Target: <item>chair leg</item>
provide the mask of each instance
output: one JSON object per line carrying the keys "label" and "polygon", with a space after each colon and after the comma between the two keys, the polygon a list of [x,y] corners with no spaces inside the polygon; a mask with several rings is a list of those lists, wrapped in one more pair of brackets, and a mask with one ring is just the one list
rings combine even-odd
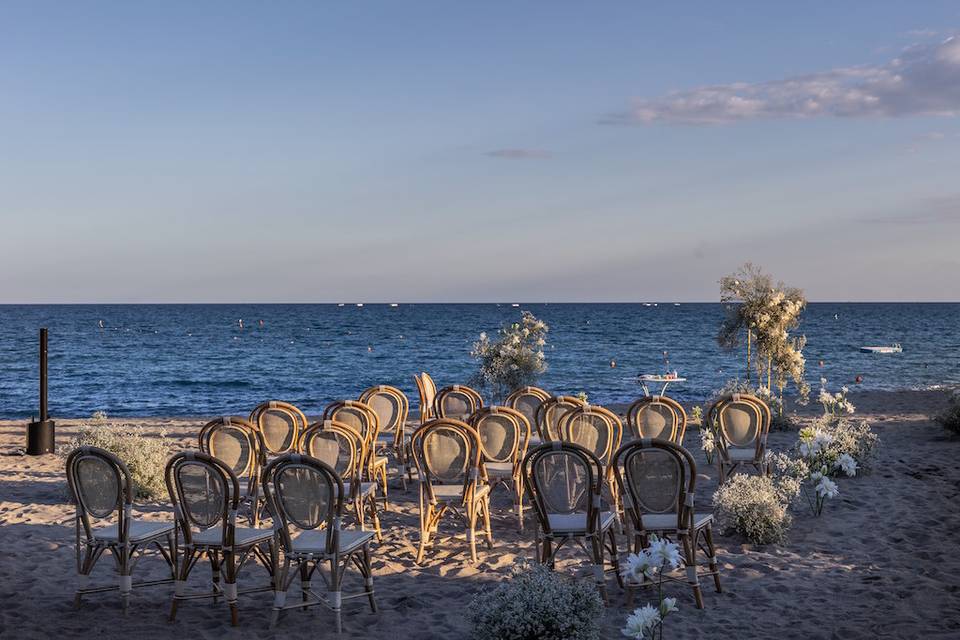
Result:
{"label": "chair leg", "polygon": [[176,618],[179,601],[183,594],[182,591],[187,580],[193,559],[198,552],[192,549],[188,549],[182,554],[177,581],[175,583],[175,593],[172,602],[168,621],[173,622]]}
{"label": "chair leg", "polygon": [[299,571],[300,575],[301,587],[302,602],[307,602],[310,587],[309,564],[305,562],[300,564]]}
{"label": "chair leg", "polygon": [[598,590],[605,604],[609,606],[609,599],[606,588],[604,572],[603,545],[602,541],[597,535],[591,536],[591,544],[593,559],[593,567],[594,579],[597,585]]}
{"label": "chair leg", "polygon": [[329,597],[331,608],[334,614],[335,622],[335,633],[339,635],[342,631],[341,607],[342,603],[342,594],[340,584],[342,576],[342,572],[339,566],[339,556],[330,559],[331,571],[331,580],[329,586]]}
{"label": "chair leg", "polygon": [[220,591],[220,563],[218,557],[218,553],[211,549],[207,554],[211,564],[212,577],[212,581],[214,593],[213,601],[216,605],[219,601],[218,595]]}
{"label": "chair leg", "polygon": [[475,503],[468,506],[468,517],[467,536],[470,548],[471,562],[476,563],[478,559],[476,549],[476,533],[475,535],[478,505]]}
{"label": "chair leg", "polygon": [[694,548],[695,548],[694,542],[688,534],[682,534],[680,537],[682,544],[688,582],[693,590],[697,608],[702,610],[704,607],[703,598],[697,575],[697,568]]}
{"label": "chair leg", "polygon": [[710,569],[713,574],[713,578],[715,583],[715,589],[718,593],[722,592],[721,584],[716,559],[716,551],[713,540],[712,531],[712,526],[708,524],[704,531],[705,540],[709,554],[708,561]]}
{"label": "chair leg", "polygon": [[421,505],[421,511],[420,534],[420,540],[419,547],[416,559],[416,565],[422,562],[426,546],[429,541],[429,534],[430,524],[433,514],[433,509],[432,505]]}
{"label": "chair leg", "polygon": [[608,530],[608,535],[610,542],[611,563],[614,569],[617,582],[620,587],[623,588],[624,584],[619,568],[619,557],[615,532],[612,529]]}
{"label": "chair leg", "polygon": [[493,549],[493,542],[491,522],[489,507],[489,495],[482,500],[480,505],[482,509],[484,521],[485,535],[487,539],[487,545],[488,549]]}
{"label": "chair leg", "polygon": [[370,496],[370,498],[367,502],[369,507],[372,521],[377,541],[382,542],[383,538],[382,533],[375,496]]}
{"label": "chair leg", "polygon": [[289,557],[285,555],[282,567],[277,563],[274,578],[274,602],[270,624],[270,628],[274,628],[278,622],[280,613],[285,604],[286,594],[284,587],[290,567],[291,561]]}
{"label": "chair leg", "polygon": [[371,610],[374,613],[378,612],[374,596],[373,578],[369,548],[369,544],[365,544],[363,547],[363,552],[362,563],[364,567],[365,590],[367,594]]}

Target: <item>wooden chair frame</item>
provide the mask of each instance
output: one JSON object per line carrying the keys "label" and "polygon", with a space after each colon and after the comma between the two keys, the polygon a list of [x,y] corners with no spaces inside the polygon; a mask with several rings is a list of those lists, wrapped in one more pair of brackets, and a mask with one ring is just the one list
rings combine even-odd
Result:
{"label": "wooden chair frame", "polygon": [[[76,531],[76,564],[79,583],[74,595],[74,606],[79,608],[83,595],[100,592],[119,591],[124,612],[128,609],[132,588],[172,583],[176,579],[177,551],[174,523],[156,523],[134,520],[132,513],[133,501],[133,482],[126,464],[112,453],[98,447],[84,446],[75,449],[67,456],[66,471],[69,490],[76,509],[74,518]],[[79,465],[86,460],[94,460],[106,466],[113,475],[117,490],[116,498],[109,512],[97,511],[84,501],[83,481],[79,477]],[[170,569],[170,578],[132,583],[132,573],[141,556],[152,546],[156,546]],[[104,552],[109,552],[114,559],[119,578],[117,585],[89,587],[89,577],[95,565]],[[94,529],[94,519],[101,520],[112,517],[116,513],[115,525]],[[134,532],[143,524],[155,525],[142,532]]]}
{"label": "wooden chair frame", "polygon": [[[395,419],[389,424],[378,412],[379,432],[376,444],[388,446],[392,451],[398,466],[398,474],[400,478],[402,487],[406,490],[406,482],[408,478],[412,481],[412,471],[409,465],[409,436],[406,432],[406,424],[409,412],[409,401],[404,393],[398,388],[387,385],[378,385],[365,390],[359,395],[359,400],[373,407],[371,400],[378,396],[387,396],[397,403],[399,410]],[[385,437],[389,437],[390,443]]]}
{"label": "wooden chair frame", "polygon": [[[434,400],[434,405],[433,414],[439,418],[444,418],[465,421],[474,413],[484,407],[481,395],[474,389],[465,385],[450,385],[438,391]],[[444,405],[446,398],[455,396],[458,396],[464,399],[470,410],[465,415],[459,416],[448,415]]]}
{"label": "wooden chair frame", "polygon": [[[537,516],[538,527],[535,536],[537,561],[553,570],[557,554],[567,542],[574,541],[592,561],[594,578],[598,589],[605,602],[609,602],[605,581],[606,571],[614,571],[618,584],[622,584],[613,518],[602,519],[604,476],[603,465],[595,455],[579,445],[567,442],[553,441],[539,445],[527,453],[522,464],[524,483],[530,502]],[[585,529],[556,530],[551,526],[549,509],[541,494],[542,490],[536,472],[539,465],[548,458],[558,454],[568,456],[586,471],[588,492],[585,508]],[[609,554],[611,569],[606,569],[605,554]]]}
{"label": "wooden chair frame", "polygon": [[[723,396],[715,401],[707,411],[708,424],[715,428],[718,454],[717,458],[719,478],[719,483],[723,484],[729,476],[742,466],[750,465],[759,473],[769,475],[770,469],[766,454],[766,447],[772,416],[767,404],[755,396],[748,394],[733,393]],[[734,459],[730,452],[746,448],[730,441],[723,416],[725,410],[735,405],[751,407],[757,423],[757,432],[753,440],[753,456],[749,459]]]}
{"label": "wooden chair frame", "polygon": [[[249,421],[261,434],[267,453],[271,456],[280,455],[294,450],[296,446],[301,432],[306,428],[308,423],[305,414],[298,408],[292,404],[287,402],[273,400],[262,403],[253,409],[249,417]],[[289,445],[285,447],[275,448],[263,432],[262,417],[270,411],[278,411],[289,416],[293,424]]]}
{"label": "wooden chair frame", "polygon": [[[490,487],[482,479],[482,446],[479,434],[473,427],[461,421],[437,417],[421,427],[412,435],[411,446],[414,461],[418,469],[420,524],[420,539],[416,562],[420,564],[433,535],[438,533],[439,524],[444,514],[452,511],[465,525],[471,560],[477,562],[476,543],[476,527],[478,518],[482,517],[488,548],[492,548],[493,541],[490,521],[489,504]],[[432,473],[430,462],[424,451],[424,442],[431,434],[444,430],[453,432],[462,439],[467,448],[464,473],[462,478],[453,483],[444,482]],[[462,490],[457,495],[437,496],[436,485],[460,486]]]}
{"label": "wooden chair frame", "polygon": [[[521,470],[521,463],[526,453],[531,433],[531,427],[525,415],[519,411],[508,407],[492,406],[480,409],[471,416],[469,423],[477,432],[480,437],[482,456],[482,471],[484,479],[491,485],[491,491],[498,485],[506,486],[513,495],[514,509],[518,519],[518,529],[523,532],[523,499],[524,491]],[[508,455],[499,457],[491,453],[484,444],[484,424],[489,421],[490,416],[504,417],[512,422],[516,436],[512,444]],[[488,466],[492,464],[511,464],[510,474],[496,473]]]}
{"label": "wooden chair frame", "polygon": [[[544,401],[537,410],[536,419],[536,427],[540,438],[543,443],[561,440],[559,433],[555,430],[563,414],[567,411],[585,405],[584,401],[574,396],[554,396]],[[558,411],[559,415],[553,416]]]}
{"label": "wooden chair frame", "polygon": [[[366,597],[372,612],[376,613],[369,542],[372,533],[367,532],[360,536],[348,539],[345,531],[340,528],[346,492],[342,480],[335,470],[321,461],[306,455],[291,453],[276,458],[264,468],[263,481],[264,491],[276,522],[276,543],[284,551],[282,566],[277,559],[275,566],[276,578],[270,628],[275,627],[282,611],[320,605],[333,611],[335,618],[335,634],[342,632],[342,605],[345,600]],[[276,478],[288,468],[303,468],[320,475],[327,484],[332,500],[322,521],[314,529],[305,529],[290,518],[284,508]],[[364,581],[364,591],[344,595],[342,591],[342,579],[351,563],[358,569]],[[302,548],[298,543],[302,536],[318,529],[325,529],[326,534],[320,548]],[[303,601],[286,604],[287,591],[298,574],[301,581],[300,589]],[[315,572],[319,573],[327,588],[327,596],[323,597],[312,590],[311,579]],[[293,538],[292,529],[302,530],[300,536]],[[329,575],[321,566],[328,563]]]}
{"label": "wooden chair frame", "polygon": [[[187,451],[172,455],[165,468],[165,480],[178,524],[176,533],[183,538],[183,548],[169,618],[171,622],[175,620],[179,603],[188,600],[212,598],[215,604],[220,597],[224,597],[230,609],[232,627],[239,625],[239,617],[237,599],[239,595],[273,590],[274,570],[276,555],[272,531],[265,529],[238,529],[236,523],[241,497],[239,481],[229,466],[218,459],[200,452]],[[223,500],[216,518],[211,524],[196,521],[181,497],[185,494],[182,482],[182,471],[191,466],[200,466],[219,483]],[[271,586],[238,591],[237,578],[247,559],[258,558],[271,576]],[[187,593],[187,581],[193,568],[204,555],[210,560],[212,573],[213,591]],[[194,525],[200,530],[194,535]],[[225,579],[221,586],[221,571]]]}
{"label": "wooden chair frame", "polygon": [[[685,567],[685,579],[668,576],[663,577],[678,582],[685,582],[692,588],[697,608],[704,608],[702,592],[699,582],[700,577],[713,576],[717,593],[722,592],[716,558],[716,551],[712,534],[712,514],[695,514],[694,505],[697,471],[695,460],[687,450],[670,440],[643,438],[625,444],[617,450],[613,458],[616,480],[624,499],[627,520],[632,530],[634,552],[638,552],[649,545],[650,535],[656,534],[669,539],[677,539],[682,549]],[[672,458],[680,470],[678,477],[680,483],[676,491],[676,517],[668,526],[665,522],[654,527],[645,527],[642,510],[642,501],[637,493],[638,483],[642,480],[633,476],[632,459],[650,450],[664,451]],[[699,547],[707,557],[709,571],[699,573],[696,554]],[[651,586],[651,582],[647,581],[639,585],[627,585],[629,599],[632,604],[633,586]],[[665,511],[657,514],[668,515]]]}
{"label": "wooden chair frame", "polygon": [[[537,411],[543,402],[553,397],[549,392],[538,387],[530,386],[526,386],[511,393],[506,399],[505,404],[508,407],[521,412],[527,419],[532,429],[536,429],[537,419]],[[526,397],[536,398],[537,402],[532,415],[528,415],[518,408],[521,400]]]}
{"label": "wooden chair frame", "polygon": [[217,457],[212,441],[216,432],[224,429],[235,430],[243,433],[251,452],[246,467],[242,469],[231,468],[237,477],[247,479],[246,488],[241,503],[249,509],[248,518],[252,526],[258,527],[265,507],[265,501],[260,491],[260,475],[267,461],[267,453],[262,434],[254,425],[244,419],[225,416],[210,421],[202,427],[198,437],[198,448],[203,453]]}
{"label": "wooden chair frame", "polygon": [[675,400],[666,396],[653,396],[641,397],[630,405],[626,415],[627,425],[632,438],[652,437],[648,434],[641,433],[641,417],[643,412],[648,410],[655,405],[667,407],[673,415],[673,424],[668,439],[682,447],[688,420],[687,415],[682,405]]}
{"label": "wooden chair frame", "polygon": [[344,424],[330,420],[313,423],[301,435],[297,450],[300,454],[319,459],[314,453],[313,442],[321,433],[333,433],[336,437],[346,439],[349,443],[350,458],[342,472],[337,472],[349,488],[345,497],[353,511],[361,531],[366,531],[366,513],[369,513],[378,542],[382,540],[382,532],[380,524],[376,496],[377,483],[373,482],[364,482],[363,461],[367,459],[366,443],[355,430]]}
{"label": "wooden chair frame", "polygon": [[372,482],[379,482],[382,493],[382,507],[384,511],[389,510],[388,497],[388,480],[387,475],[388,459],[383,456],[378,456],[376,452],[376,445],[380,428],[378,415],[369,405],[363,402],[354,400],[343,400],[328,404],[323,413],[323,421],[331,421],[342,422],[349,428],[353,428],[346,420],[337,420],[337,415],[345,410],[363,416],[362,420],[366,426],[361,428],[359,434],[364,441],[365,447],[365,459],[363,463],[363,479]]}

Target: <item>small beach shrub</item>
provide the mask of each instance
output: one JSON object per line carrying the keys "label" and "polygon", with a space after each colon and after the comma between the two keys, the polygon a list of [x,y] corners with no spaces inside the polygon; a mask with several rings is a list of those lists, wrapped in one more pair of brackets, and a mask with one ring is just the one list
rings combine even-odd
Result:
{"label": "small beach shrub", "polygon": [[95,410],[91,415],[91,419],[98,422],[103,422],[107,420],[108,416],[106,412],[101,410]]}
{"label": "small beach shrub", "polygon": [[60,451],[64,457],[75,448],[83,446],[92,446],[104,449],[120,458],[128,467],[135,487],[135,496],[140,499],[155,500],[167,495],[164,479],[164,471],[170,449],[169,443],[162,431],[158,437],[146,436],[142,428],[132,425],[104,424],[93,426],[82,426],[77,435]]}
{"label": "small beach shrub", "polygon": [[525,386],[533,385],[547,369],[544,350],[548,325],[528,311],[523,311],[520,322],[502,326],[498,331],[498,336],[494,341],[485,333],[481,333],[478,341],[472,346],[471,355],[478,363],[479,369],[471,381],[474,385],[490,390],[496,400],[501,401],[512,392]]}
{"label": "small beach shrub", "polygon": [[777,484],[774,478],[762,475],[735,474],[714,493],[713,500],[718,528],[725,532],[734,532],[744,536],[747,540],[755,544],[779,543],[784,541],[793,519],[788,508],[792,499],[787,499],[791,487]]}
{"label": "small beach shrub", "polygon": [[960,435],[960,390],[953,390],[948,397],[948,404],[946,408],[933,419],[953,434]]}
{"label": "small beach shrub", "polygon": [[827,381],[826,378],[821,377],[820,382],[821,386],[819,391],[818,400],[824,408],[824,415],[832,416],[849,415],[855,412],[855,406],[848,400],[847,396],[849,391],[848,387],[843,386],[839,392],[832,394],[826,390]]}
{"label": "small beach shrub", "polygon": [[522,565],[514,569],[510,579],[481,592],[470,604],[467,615],[472,627],[471,637],[477,640],[596,640],[600,637],[598,622],[604,615],[604,605],[593,583],[558,574],[541,565]]}

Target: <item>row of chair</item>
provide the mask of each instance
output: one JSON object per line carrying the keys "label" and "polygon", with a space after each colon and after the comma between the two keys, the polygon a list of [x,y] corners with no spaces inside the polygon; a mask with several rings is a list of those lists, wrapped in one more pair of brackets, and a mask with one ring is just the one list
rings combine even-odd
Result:
{"label": "row of chair", "polygon": [[[200,599],[226,600],[234,627],[238,624],[238,595],[272,590],[274,597],[271,626],[275,625],[282,610],[322,605],[334,611],[337,633],[341,628],[341,603],[349,598],[366,597],[372,610],[376,611],[369,545],[374,533],[351,530],[341,525],[345,501],[350,492],[334,468],[308,455],[285,453],[269,461],[259,475],[267,510],[273,522],[273,528],[245,527],[237,523],[244,495],[238,478],[227,463],[209,454],[190,450],[173,455],[166,464],[164,476],[174,513],[174,523],[132,518],[133,482],[125,463],[104,449],[86,446],[71,451],[66,463],[68,482],[76,507],[78,586],[74,602],[78,607],[84,594],[119,589],[125,611],[134,587],[174,583],[170,620],[174,620],[180,603]],[[169,566],[170,578],[133,584],[132,571],[143,552],[156,546]],[[106,552],[114,556],[120,575],[118,586],[91,587],[87,584],[95,563]],[[270,576],[269,586],[238,590],[238,574],[250,559],[258,559]],[[194,567],[203,559],[210,561],[213,590],[188,589],[188,580]],[[363,581],[362,591],[344,595],[340,583],[351,564],[357,568]],[[298,574],[301,580],[301,601],[286,603],[286,593]],[[312,590],[311,578],[316,571],[322,575],[328,592],[325,598]],[[96,527],[95,522],[106,519],[114,520],[114,524]]]}

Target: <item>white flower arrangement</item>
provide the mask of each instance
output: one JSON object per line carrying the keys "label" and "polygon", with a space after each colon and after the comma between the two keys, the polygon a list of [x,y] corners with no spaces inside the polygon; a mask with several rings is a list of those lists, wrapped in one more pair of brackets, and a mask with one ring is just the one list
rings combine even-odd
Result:
{"label": "white flower arrangement", "polygon": [[826,386],[828,381],[821,376],[820,382],[821,386],[819,391],[818,400],[824,409],[824,415],[832,416],[851,415],[856,411],[855,407],[847,398],[849,391],[848,387],[843,386],[839,392],[835,394],[828,392]]}
{"label": "white flower arrangement", "polygon": [[470,355],[479,362],[479,370],[472,380],[477,386],[490,389],[497,400],[501,401],[511,392],[524,386],[534,384],[547,369],[544,349],[549,328],[546,323],[538,319],[531,312],[523,311],[520,321],[499,328],[497,340],[493,340],[484,332],[480,333],[478,341],[474,343]]}
{"label": "white flower arrangement", "polygon": [[627,584],[645,585],[655,580],[658,591],[658,606],[647,604],[634,610],[627,618],[625,627],[621,631],[624,636],[638,640],[651,639],[655,637],[663,638],[663,624],[666,617],[678,610],[676,598],[663,597],[663,581],[665,572],[679,568],[683,563],[678,544],[651,535],[648,547],[627,557],[622,575]]}

